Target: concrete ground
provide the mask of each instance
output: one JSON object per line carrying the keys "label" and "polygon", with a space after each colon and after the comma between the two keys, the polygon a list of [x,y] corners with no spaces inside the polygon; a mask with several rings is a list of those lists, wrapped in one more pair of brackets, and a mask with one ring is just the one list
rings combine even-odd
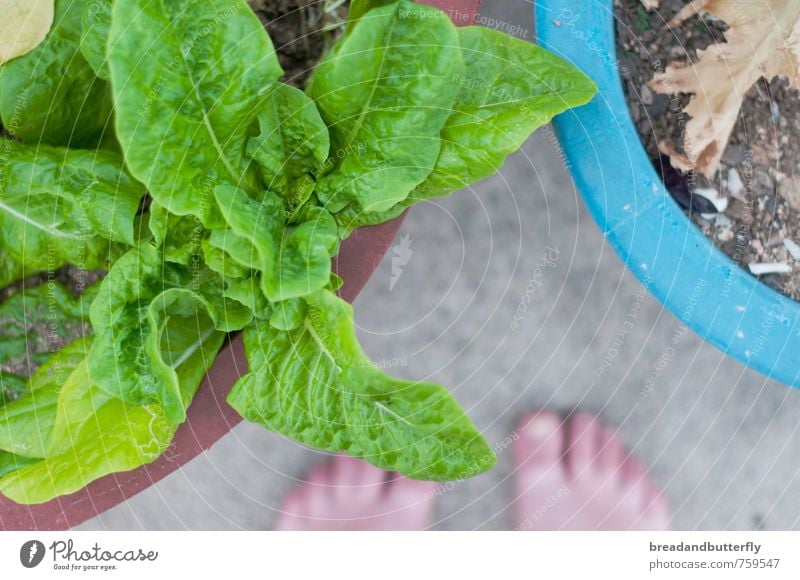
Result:
{"label": "concrete ground", "polygon": [[[448,386],[492,443],[510,435],[524,410],[546,406],[566,413],[577,407],[599,413],[608,424],[618,425],[629,447],[650,466],[650,474],[668,491],[676,529],[800,529],[800,461],[800,393],[751,372],[703,342],[663,309],[624,268],[588,215],[555,148],[551,131],[540,130],[498,175],[448,199],[414,208],[401,231],[412,256],[393,283],[390,252],[355,305],[360,336],[368,353],[400,376],[438,381]],[[241,425],[203,456],[140,495],[80,527],[86,529],[270,529],[283,496],[324,456],[252,425]],[[513,529],[510,511],[512,454],[501,451],[494,471],[455,485],[438,499],[436,530]],[[518,25],[531,35],[530,2],[523,0],[487,0],[484,14],[498,19],[497,26]]]}

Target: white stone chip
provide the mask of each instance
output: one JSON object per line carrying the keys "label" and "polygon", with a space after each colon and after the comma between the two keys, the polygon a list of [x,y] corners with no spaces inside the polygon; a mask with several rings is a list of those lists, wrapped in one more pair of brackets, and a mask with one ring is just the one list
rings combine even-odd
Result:
{"label": "white stone chip", "polygon": [[701,196],[709,200],[716,208],[717,212],[722,213],[728,208],[728,198],[724,196],[720,196],[718,190],[711,188],[698,188],[693,191],[693,193]]}
{"label": "white stone chip", "polygon": [[793,272],[791,266],[783,262],[775,262],[771,263],[750,263],[748,267],[751,273],[757,276],[769,274],[785,274]]}
{"label": "white stone chip", "polygon": [[730,168],[728,172],[727,179],[727,189],[732,195],[737,196],[744,190],[744,185],[738,172],[735,168]]}
{"label": "white stone chip", "polygon": [[800,261],[800,247],[797,243],[792,240],[787,238],[782,241],[784,246],[790,254],[796,261]]}

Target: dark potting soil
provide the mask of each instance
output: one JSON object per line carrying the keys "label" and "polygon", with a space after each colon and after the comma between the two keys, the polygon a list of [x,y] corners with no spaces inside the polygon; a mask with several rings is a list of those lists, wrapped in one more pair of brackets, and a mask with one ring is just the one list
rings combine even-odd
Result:
{"label": "dark potting soil", "polygon": [[[617,47],[629,109],[645,148],[676,200],[686,207],[693,221],[711,240],[744,269],[749,271],[750,264],[783,263],[791,268],[791,273],[761,275],[762,282],[796,300],[800,300],[800,212],[800,105],[797,91],[788,88],[786,81],[761,79],[748,93],[715,179],[709,180],[699,173],[684,175],[670,166],[668,158],[660,154],[657,143],[666,137],[681,151],[682,125],[689,119],[682,111],[690,95],[664,95],[653,92],[645,85],[659,72],[672,63],[697,61],[696,52],[724,39],[725,23],[703,15],[693,16],[673,31],[664,26],[687,2],[683,0],[661,0],[660,9],[649,12],[636,0],[616,0]],[[700,215],[714,209],[706,199],[690,193],[699,188],[711,188],[728,200],[727,209],[708,220]]]}
{"label": "dark potting soil", "polygon": [[[251,6],[264,24],[273,41],[280,62],[286,73],[282,80],[295,86],[303,88],[311,72],[324,53],[340,35],[346,22],[349,4],[348,0],[248,0]],[[51,274],[46,273],[38,274],[0,289],[0,303],[23,288],[33,288],[52,279],[59,281],[77,297],[80,288],[85,288],[103,277],[106,272],[98,271],[85,271],[68,265]],[[87,321],[86,325],[74,328],[74,336],[65,336],[61,345],[52,341],[36,340],[36,336],[45,336],[48,329],[33,325],[27,330],[32,337],[25,360],[6,361],[0,365],[0,371],[26,377],[36,370],[37,365],[33,363],[33,355],[53,351],[81,337],[89,330]],[[9,390],[5,395],[6,400],[14,398]],[[0,341],[4,338],[0,328]],[[5,133],[1,125],[0,133]]]}
{"label": "dark potting soil", "polygon": [[322,56],[338,37],[342,31],[347,19],[349,1],[343,0],[247,0],[264,24],[275,46],[281,65],[285,72],[283,81],[298,87],[303,88],[311,72]]}

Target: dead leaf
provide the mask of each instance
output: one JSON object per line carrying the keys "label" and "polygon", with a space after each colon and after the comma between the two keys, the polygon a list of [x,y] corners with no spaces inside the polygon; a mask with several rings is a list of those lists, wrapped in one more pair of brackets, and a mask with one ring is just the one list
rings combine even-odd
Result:
{"label": "dead leaf", "polygon": [[25,54],[37,47],[44,39],[52,25],[54,17],[54,0],[0,0],[0,54],[0,66],[12,59]]}
{"label": "dead leaf", "polygon": [[660,0],[640,0],[641,3],[643,7],[650,11],[657,9],[658,9],[660,4]]}
{"label": "dead leaf", "polygon": [[[702,10],[726,22],[730,28],[725,34],[726,42],[712,45],[706,51],[698,51],[698,63],[670,65],[663,74],[656,75],[649,85],[655,91],[668,94],[689,93],[694,94],[684,112],[692,118],[686,124],[683,147],[687,158],[696,170],[711,178],[717,170],[722,154],[736,123],[745,94],[763,76],[770,80],[777,76],[788,78],[793,88],[800,89],[800,2],[796,0],[694,0],[676,15],[669,25],[673,27]],[[685,161],[665,151],[677,169]]]}

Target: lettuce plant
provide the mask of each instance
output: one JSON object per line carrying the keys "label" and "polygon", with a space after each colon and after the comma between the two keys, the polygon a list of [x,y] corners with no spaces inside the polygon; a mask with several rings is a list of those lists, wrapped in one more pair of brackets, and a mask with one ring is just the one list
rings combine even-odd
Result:
{"label": "lettuce plant", "polygon": [[[342,281],[331,272],[331,259],[352,229],[389,220],[417,202],[449,193],[493,174],[535,129],[568,108],[585,103],[596,91],[593,83],[573,67],[541,48],[485,28],[455,28],[443,12],[406,0],[353,0],[347,30],[314,71],[305,93],[284,83],[272,41],[244,0],[57,0],[54,26],[40,46],[0,67],[0,114],[8,134],[0,144],[0,261],[4,266],[2,284],[67,264],[108,271],[103,280],[57,316],[89,315],[80,340],[45,356],[29,380],[9,372],[0,376],[17,393],[0,408],[0,492],[18,502],[37,503],[80,489],[93,479],[155,460],[169,445],[203,377],[230,333],[243,332],[249,370],[232,389],[228,401],[243,417],[315,448],[349,454],[417,479],[448,480],[475,475],[494,465],[492,449],[448,392],[440,385],[391,378],[369,361],[357,341],[351,307],[335,294]],[[32,302],[14,296],[0,312],[3,328]]]}

